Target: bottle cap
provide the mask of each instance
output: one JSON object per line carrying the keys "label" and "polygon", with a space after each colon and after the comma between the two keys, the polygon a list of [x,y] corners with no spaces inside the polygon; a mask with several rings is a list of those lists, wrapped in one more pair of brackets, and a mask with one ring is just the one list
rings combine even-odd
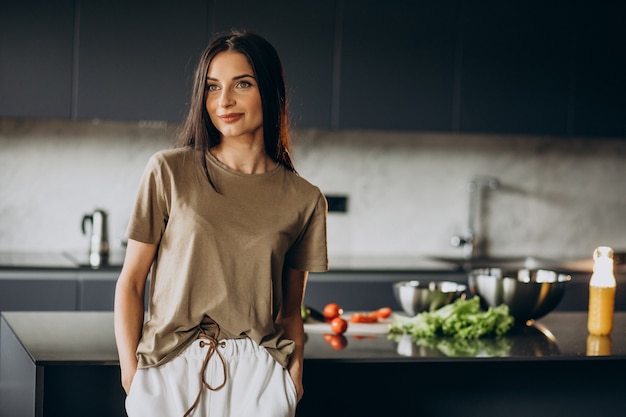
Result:
{"label": "bottle cap", "polygon": [[600,246],[595,249],[593,257],[594,257],[594,261],[600,258],[606,257],[612,260],[614,256],[614,252],[612,248],[607,246]]}

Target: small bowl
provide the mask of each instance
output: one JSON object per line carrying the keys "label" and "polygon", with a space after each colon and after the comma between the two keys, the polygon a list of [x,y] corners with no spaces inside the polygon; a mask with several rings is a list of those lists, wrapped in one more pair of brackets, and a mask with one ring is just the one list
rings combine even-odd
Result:
{"label": "small bowl", "polygon": [[515,319],[516,323],[524,323],[530,320],[534,320],[544,316],[553,310],[561,300],[568,284],[571,280],[571,276],[567,274],[545,269],[526,269],[508,270],[500,268],[482,268],[472,270],[468,279],[470,294],[479,296],[483,307],[494,307],[505,303],[509,308],[509,312]]}
{"label": "small bowl", "polygon": [[467,286],[458,283],[447,281],[422,281],[413,280],[397,282],[393,284],[393,289],[395,298],[406,314],[413,316],[425,311],[432,311],[452,302],[465,293]]}

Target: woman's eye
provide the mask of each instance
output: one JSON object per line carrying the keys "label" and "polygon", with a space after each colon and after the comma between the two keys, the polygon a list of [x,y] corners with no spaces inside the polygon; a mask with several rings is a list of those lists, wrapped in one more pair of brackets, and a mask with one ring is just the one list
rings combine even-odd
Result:
{"label": "woman's eye", "polygon": [[241,81],[238,83],[238,87],[243,88],[248,88],[252,86],[252,84],[250,82],[246,81]]}
{"label": "woman's eye", "polygon": [[213,92],[218,90],[220,88],[217,85],[213,84],[208,84],[207,87],[207,91],[209,92]]}

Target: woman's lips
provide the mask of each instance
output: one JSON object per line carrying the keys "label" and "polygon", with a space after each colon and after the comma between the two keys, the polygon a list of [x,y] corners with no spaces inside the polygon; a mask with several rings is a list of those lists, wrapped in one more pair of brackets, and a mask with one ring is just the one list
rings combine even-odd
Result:
{"label": "woman's lips", "polygon": [[232,113],[230,114],[226,114],[218,116],[223,122],[227,123],[231,123],[236,121],[243,117],[243,113]]}

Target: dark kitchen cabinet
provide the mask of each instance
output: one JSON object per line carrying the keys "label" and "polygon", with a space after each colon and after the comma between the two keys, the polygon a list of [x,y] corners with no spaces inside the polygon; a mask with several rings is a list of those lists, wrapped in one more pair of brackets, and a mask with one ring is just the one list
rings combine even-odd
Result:
{"label": "dark kitchen cabinet", "polygon": [[[113,311],[116,284],[120,273],[120,268],[112,267],[99,270],[80,268],[63,270],[41,269],[25,269],[0,271],[0,311]],[[144,307],[148,309],[148,300],[150,280],[148,277],[146,284]]]}
{"label": "dark kitchen cabinet", "polygon": [[118,0],[103,2],[80,2],[79,47],[77,83],[77,119],[157,120],[179,121],[183,119],[190,94],[193,69],[205,45],[207,24],[207,2],[202,0],[166,1],[137,1],[129,2]]}
{"label": "dark kitchen cabinet", "polygon": [[462,39],[460,51],[462,58],[460,63],[459,130],[463,132],[566,135],[571,122],[570,103],[572,83],[571,67],[572,53],[571,7],[567,1],[544,2],[539,0],[508,2],[491,0],[479,2],[465,3],[462,12]]}
{"label": "dark kitchen cabinet", "polygon": [[0,279],[0,311],[71,311],[76,310],[77,282],[73,273],[52,273],[24,272],[26,273],[15,274],[14,278],[6,279]]}
{"label": "dark kitchen cabinet", "polygon": [[38,117],[90,119],[182,121],[187,109],[195,64],[212,35],[233,28],[245,28],[263,34],[277,48],[285,68],[289,111],[295,128],[404,130],[415,131],[541,135],[626,138],[626,55],[622,50],[626,41],[625,2],[576,0],[509,2],[448,0],[429,2],[358,0],[330,0],[321,2],[194,0],[151,2],[146,0],[101,2],[72,0],[19,2],[3,1],[0,13],[0,117]]}
{"label": "dark kitchen cabinet", "polygon": [[341,42],[341,55],[338,110],[338,127],[348,129],[381,129],[435,131],[450,131],[453,127],[456,80],[455,69],[459,36],[459,25],[458,14],[460,1],[448,0],[437,2],[410,2],[398,1],[383,3],[378,1],[346,0],[341,14],[342,22],[341,32],[338,36]]}
{"label": "dark kitchen cabinet", "polygon": [[626,3],[610,1],[591,2],[577,1],[574,9],[575,41],[576,46],[574,61],[575,88],[573,102],[574,127],[572,132],[577,136],[595,136],[626,137],[626,54],[623,47],[626,43]]}
{"label": "dark kitchen cabinet", "polygon": [[335,37],[336,1],[314,2],[297,2],[281,0],[263,1],[248,0],[235,2],[223,0],[213,1],[211,33],[225,32],[232,28],[246,29],[260,34],[273,44],[279,54],[284,68],[291,123],[296,128],[331,128],[331,101],[333,82],[333,56]]}
{"label": "dark kitchen cabinet", "polygon": [[[120,274],[120,269],[116,268],[112,268],[109,270],[80,270],[78,273],[76,303],[76,310],[81,311],[113,311],[114,307],[114,299],[117,280]],[[150,278],[147,277],[144,298],[144,306],[146,310],[148,309]]]}
{"label": "dark kitchen cabinet", "polygon": [[2,1],[0,9],[0,116],[21,117],[70,118],[71,113],[73,64],[74,0],[47,1],[43,0],[13,1]]}
{"label": "dark kitchen cabinet", "polygon": [[[120,370],[114,335],[112,314],[63,312],[57,313],[40,313],[26,312],[17,320],[9,322],[6,318],[10,313],[3,312],[0,322],[0,342],[1,346],[0,365],[0,415],[8,417],[48,417],[52,416],[73,417],[126,417],[124,406],[125,394],[120,383]],[[28,317],[37,317],[32,321],[28,321]]]}
{"label": "dark kitchen cabinet", "polygon": [[115,287],[120,271],[90,271],[84,272],[82,271],[78,273],[78,297],[76,310],[85,311],[112,311],[114,306]]}

